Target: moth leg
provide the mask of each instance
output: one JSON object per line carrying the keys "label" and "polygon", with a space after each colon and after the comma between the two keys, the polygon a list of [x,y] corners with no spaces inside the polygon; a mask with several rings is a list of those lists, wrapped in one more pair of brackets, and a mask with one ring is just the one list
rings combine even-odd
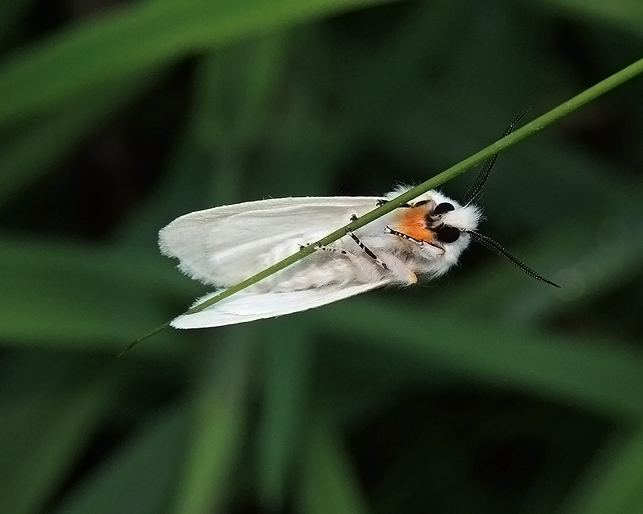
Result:
{"label": "moth leg", "polygon": [[404,233],[395,230],[387,226],[385,229],[386,233],[388,233],[407,240],[412,241],[420,245],[428,244],[437,248],[444,251],[445,249],[441,244],[415,238]]}
{"label": "moth leg", "polygon": [[[299,244],[299,251],[304,250],[304,249],[313,245],[313,243],[307,243],[305,244]],[[321,249],[326,250],[327,248],[320,245],[315,245],[315,250],[317,250]]]}
{"label": "moth leg", "polygon": [[416,238],[401,232],[394,230],[388,226],[384,229],[386,233],[394,235],[398,237],[412,241],[417,243],[421,245],[428,244],[428,242],[424,240]]}
{"label": "moth leg", "polygon": [[362,243],[360,239],[351,231],[347,231],[347,233],[355,242],[369,257],[375,261],[375,263],[387,271],[391,271],[388,265],[381,260],[372,250]]}
{"label": "moth leg", "polygon": [[316,250],[338,253],[342,255],[349,256],[350,254],[346,250],[332,247],[328,246],[321,246],[321,245],[316,247]]}
{"label": "moth leg", "polygon": [[[397,278],[401,282],[409,285],[417,282],[417,277],[414,272],[407,268],[407,267],[401,260],[394,256],[390,255],[387,259],[388,262],[385,262],[381,259],[356,236],[351,230],[347,230],[346,232],[354,241],[370,258],[374,260],[376,264]],[[358,218],[354,213],[350,218],[353,222]]]}
{"label": "moth leg", "polygon": [[[359,240],[359,238],[350,230],[345,231],[365,253],[370,257],[381,267],[387,271],[391,271],[387,265],[387,264],[377,257],[377,255]],[[351,222],[355,221],[359,218],[353,213],[350,218]]]}
{"label": "moth leg", "polygon": [[[345,256],[352,257],[352,255],[347,251],[343,249],[337,248],[330,246],[325,246],[317,244],[315,246],[315,251],[322,251],[327,252],[338,253]],[[312,243],[307,243],[304,245],[299,245],[300,249],[304,249],[304,248],[312,245]]]}
{"label": "moth leg", "polygon": [[[379,199],[376,203],[376,207],[379,207],[389,202],[390,200],[383,199]],[[400,208],[411,208],[417,205],[413,204],[407,203],[397,207]]]}
{"label": "moth leg", "polygon": [[[431,202],[431,200],[420,200],[420,201],[409,203],[403,204],[398,207],[399,208],[411,208],[418,207],[424,205],[425,205]],[[391,200],[381,199],[376,202],[376,206],[379,207],[389,202]]]}
{"label": "moth leg", "polygon": [[395,277],[402,283],[409,285],[417,283],[417,275],[412,271],[398,258],[393,255],[387,255],[387,262],[385,262],[381,259],[357,237],[354,233],[349,231],[348,234],[363,251],[381,267]]}

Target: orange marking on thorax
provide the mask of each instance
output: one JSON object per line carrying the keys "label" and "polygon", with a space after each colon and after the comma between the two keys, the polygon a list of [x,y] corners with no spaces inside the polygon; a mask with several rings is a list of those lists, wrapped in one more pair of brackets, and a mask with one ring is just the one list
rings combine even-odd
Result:
{"label": "orange marking on thorax", "polygon": [[401,215],[396,222],[395,230],[396,230],[415,239],[431,242],[433,238],[433,233],[429,230],[426,227],[425,217],[427,213],[427,207],[423,205],[422,206],[407,208],[403,208],[398,211],[402,214]]}

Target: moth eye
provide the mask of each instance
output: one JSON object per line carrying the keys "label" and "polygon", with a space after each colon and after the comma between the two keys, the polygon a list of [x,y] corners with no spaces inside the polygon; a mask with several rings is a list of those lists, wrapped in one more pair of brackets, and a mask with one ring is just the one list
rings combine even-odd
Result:
{"label": "moth eye", "polygon": [[446,203],[441,203],[436,206],[433,212],[433,215],[440,215],[450,211],[453,211],[455,209],[453,205],[445,202]]}
{"label": "moth eye", "polygon": [[444,226],[439,228],[435,229],[436,236],[441,242],[446,243],[452,243],[458,240],[460,236],[460,230],[454,227]]}

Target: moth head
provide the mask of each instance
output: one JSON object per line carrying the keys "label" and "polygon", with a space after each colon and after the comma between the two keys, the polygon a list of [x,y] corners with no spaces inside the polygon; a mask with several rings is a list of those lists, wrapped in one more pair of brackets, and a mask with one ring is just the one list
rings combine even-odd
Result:
{"label": "moth head", "polygon": [[476,229],[481,217],[481,213],[477,207],[472,205],[464,206],[455,201],[445,197],[440,192],[433,192],[433,197],[425,216],[425,225],[432,235],[431,242],[445,252],[452,249],[454,253],[459,253],[468,245],[469,241],[468,231]]}
{"label": "moth head", "polygon": [[[430,197],[419,203],[424,203],[427,209],[425,216],[425,228],[431,235],[423,240],[430,248],[424,252],[435,258],[451,264],[456,262],[460,254],[468,245],[472,239],[483,246],[506,259],[531,277],[559,288],[559,286],[538,274],[510,253],[496,241],[482,234],[476,229],[481,217],[480,210],[472,203],[480,194],[497,160],[498,154],[495,154],[484,163],[473,184],[466,194],[462,205],[445,197],[435,190],[429,193]],[[503,138],[511,133],[520,119],[524,116],[524,112],[503,132]]]}

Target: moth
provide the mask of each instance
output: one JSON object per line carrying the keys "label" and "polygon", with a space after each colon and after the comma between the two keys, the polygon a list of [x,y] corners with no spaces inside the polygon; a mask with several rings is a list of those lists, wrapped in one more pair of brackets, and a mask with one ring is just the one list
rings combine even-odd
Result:
{"label": "moth", "polygon": [[[441,276],[454,266],[471,241],[479,243],[504,257],[533,278],[554,286],[558,286],[529,268],[495,241],[478,231],[482,210],[472,203],[480,193],[497,159],[497,154],[486,161],[461,204],[436,190],[430,190],[409,203],[346,235],[328,246],[316,248],[314,253],[250,287],[198,312],[178,316],[169,324],[182,329],[222,326],[289,314],[317,307],[385,286],[408,286],[418,282],[418,276],[429,279]],[[311,197],[272,199],[228,205],[195,212],[179,217],[159,232],[159,247],[164,255],[178,259],[178,268],[188,276],[214,288],[215,292],[200,299],[199,303],[244,280],[299,250],[301,246],[320,239],[359,216],[407,191],[410,187],[399,187],[383,197]],[[517,119],[503,134],[511,133]]]}

